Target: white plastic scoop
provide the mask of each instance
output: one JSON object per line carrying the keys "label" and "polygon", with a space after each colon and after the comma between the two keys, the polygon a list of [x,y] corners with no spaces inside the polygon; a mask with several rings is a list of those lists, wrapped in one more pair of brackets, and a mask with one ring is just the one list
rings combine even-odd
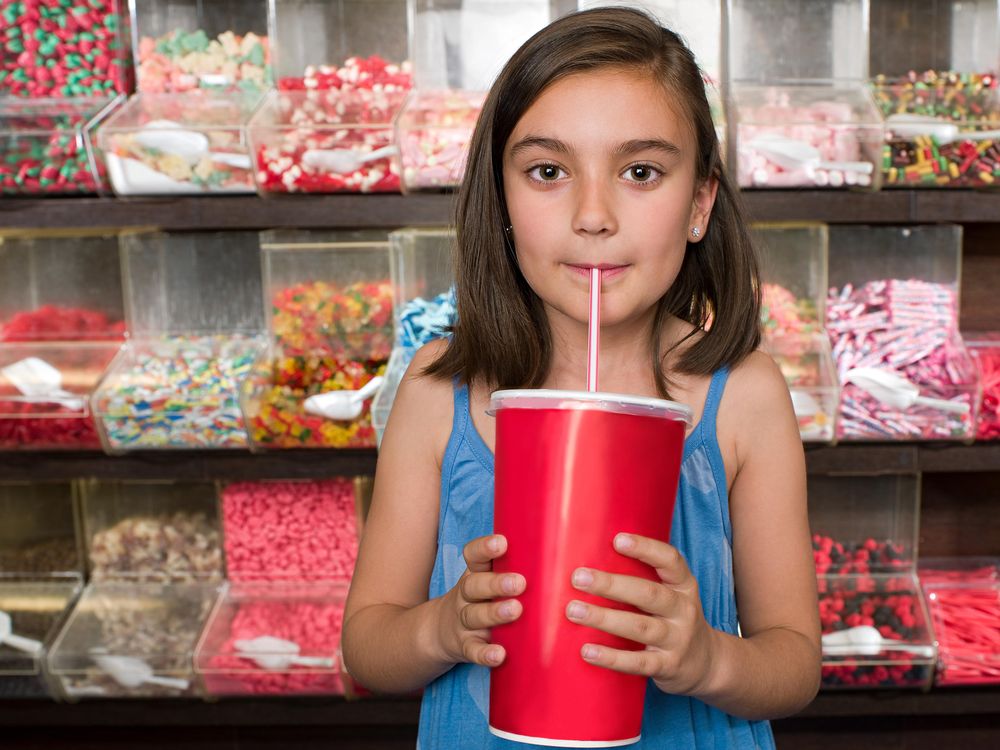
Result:
{"label": "white plastic scoop", "polygon": [[976,131],[961,131],[957,124],[943,119],[923,115],[904,113],[897,113],[889,116],[886,120],[886,126],[896,137],[905,139],[923,136],[931,136],[938,145],[946,145],[956,141],[976,141],[1000,139],[1000,130]]}
{"label": "white plastic scoop", "polygon": [[92,651],[91,656],[98,667],[123,687],[130,688],[135,688],[145,684],[155,685],[180,690],[187,690],[190,684],[189,680],[178,678],[161,677],[153,674],[152,668],[144,660],[134,657],[108,654]]}
{"label": "white plastic scoop", "polygon": [[8,365],[0,370],[0,374],[13,385],[22,395],[22,401],[37,403],[57,403],[73,411],[83,411],[86,402],[77,395],[62,389],[62,375],[58,369],[38,357],[29,357]]}
{"label": "white plastic scoop", "polygon": [[968,403],[954,402],[942,399],[921,396],[917,385],[895,372],[871,367],[859,367],[847,371],[844,376],[844,383],[852,383],[870,394],[885,405],[898,409],[906,409],[915,405],[920,405],[951,413],[967,414],[970,408]]}
{"label": "white plastic scoop", "polygon": [[293,665],[310,667],[333,668],[337,665],[333,658],[300,656],[300,646],[296,642],[266,635],[251,639],[236,640],[234,644],[236,648],[236,656],[253,661],[263,668],[270,670],[284,670]]}
{"label": "white plastic scoop", "polygon": [[136,142],[146,148],[178,156],[193,166],[207,155],[212,161],[236,168],[249,170],[252,166],[250,155],[227,152],[211,152],[209,138],[204,134],[197,131],[186,129],[179,123],[169,120],[156,120],[148,123],[135,137]]}
{"label": "white plastic scoop", "polygon": [[828,161],[822,159],[820,151],[806,142],[775,134],[762,134],[745,144],[760,153],[768,159],[784,169],[794,170],[801,169],[805,170],[820,169],[845,171],[871,175],[875,165],[866,161]]}
{"label": "white plastic scoop", "polygon": [[304,403],[304,408],[308,413],[334,420],[353,420],[359,417],[362,411],[364,401],[374,395],[384,381],[384,377],[376,376],[369,380],[360,390],[339,390],[314,395],[307,398]]}
{"label": "white plastic scoop", "polygon": [[930,658],[934,658],[934,650],[932,646],[909,644],[901,641],[883,638],[876,628],[866,625],[861,625],[850,628],[822,635],[822,647],[824,655],[859,656],[875,656],[884,651],[903,651]]}
{"label": "white plastic scoop", "polygon": [[13,634],[11,617],[7,612],[0,610],[0,645],[5,645],[17,650],[32,654],[37,654],[43,649],[43,644],[37,640]]}
{"label": "white plastic scoop", "polygon": [[312,169],[341,174],[354,172],[365,163],[385,158],[397,154],[397,147],[393,144],[370,152],[360,152],[349,149],[309,149],[304,152],[302,159],[304,165]]}

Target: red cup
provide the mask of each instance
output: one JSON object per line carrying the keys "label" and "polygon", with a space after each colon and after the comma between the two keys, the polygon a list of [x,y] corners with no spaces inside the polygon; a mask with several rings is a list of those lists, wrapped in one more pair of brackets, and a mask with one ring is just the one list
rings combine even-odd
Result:
{"label": "red cup", "polygon": [[570,391],[523,390],[495,392],[490,406],[497,419],[495,465],[494,532],[506,536],[509,550],[493,563],[494,572],[520,572],[527,580],[522,616],[514,623],[493,628],[492,640],[506,648],[506,662],[491,671],[490,730],[494,735],[521,742],[562,747],[611,747],[635,743],[640,739],[646,678],[618,673],[586,663],[579,654],[584,643],[598,643],[618,649],[639,650],[642,645],[568,621],[564,610],[572,599],[620,609],[633,608],[573,589],[570,574],[580,566],[656,580],[654,568],[616,553],[612,545],[615,535],[622,531],[668,541],[690,409],[682,405],[659,399]]}

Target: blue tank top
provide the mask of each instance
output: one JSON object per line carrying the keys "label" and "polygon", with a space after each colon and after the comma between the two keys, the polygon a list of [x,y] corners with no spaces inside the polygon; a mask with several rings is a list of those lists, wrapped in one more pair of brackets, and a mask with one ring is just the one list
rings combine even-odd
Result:
{"label": "blue tank top", "polygon": [[[686,438],[677,500],[672,522],[670,541],[684,556],[698,582],[705,617],[712,627],[736,635],[737,617],[732,569],[732,540],[725,469],[716,436],[716,415],[729,371],[723,368],[712,376],[701,420]],[[454,391],[454,422],[443,460],[437,551],[429,588],[429,598],[439,597],[451,589],[465,570],[463,547],[471,539],[493,533],[493,455],[471,421],[468,388],[459,384]],[[662,693],[651,680],[647,686],[641,740],[631,748],[722,750],[729,748],[768,750],[775,747],[769,722],[739,719],[693,698]],[[425,687],[421,709],[417,750],[498,750],[530,746],[493,736],[488,730],[489,672],[486,667],[460,663]]]}

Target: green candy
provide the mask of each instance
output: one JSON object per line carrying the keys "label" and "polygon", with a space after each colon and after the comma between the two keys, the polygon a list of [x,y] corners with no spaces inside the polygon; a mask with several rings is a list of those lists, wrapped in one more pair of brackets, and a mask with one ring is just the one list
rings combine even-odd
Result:
{"label": "green candy", "polygon": [[263,66],[265,62],[265,55],[263,47],[260,43],[255,43],[249,53],[244,59],[252,64],[256,66]]}
{"label": "green candy", "polygon": [[202,52],[206,51],[210,43],[208,36],[203,30],[199,29],[183,38],[180,42],[180,47],[183,52]]}

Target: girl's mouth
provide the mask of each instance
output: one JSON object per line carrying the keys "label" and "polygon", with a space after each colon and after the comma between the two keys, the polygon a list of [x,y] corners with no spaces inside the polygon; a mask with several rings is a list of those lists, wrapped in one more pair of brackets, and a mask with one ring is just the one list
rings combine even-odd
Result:
{"label": "girl's mouth", "polygon": [[602,281],[607,281],[625,272],[629,267],[629,265],[602,264],[567,264],[567,267],[574,272],[586,277],[590,277],[591,269],[595,267],[601,269],[601,277]]}

